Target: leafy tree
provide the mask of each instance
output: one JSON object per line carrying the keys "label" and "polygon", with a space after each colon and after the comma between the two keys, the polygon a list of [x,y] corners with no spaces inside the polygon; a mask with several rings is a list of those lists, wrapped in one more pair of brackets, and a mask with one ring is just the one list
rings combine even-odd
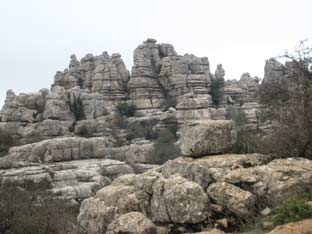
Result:
{"label": "leafy tree", "polygon": [[11,135],[3,131],[0,131],[0,157],[2,157],[8,154],[9,149],[14,145],[14,143],[13,139]]}
{"label": "leafy tree", "polygon": [[118,114],[122,116],[131,117],[135,115],[137,109],[136,105],[127,103],[128,102],[121,102],[119,103],[118,103],[116,107]]}
{"label": "leafy tree", "polygon": [[170,126],[170,127],[160,130],[156,139],[154,143],[154,149],[152,153],[154,158],[154,163],[160,164],[165,162],[168,160],[176,158],[179,154],[180,153],[176,146],[174,144],[177,140],[177,134],[176,136],[177,126]]}
{"label": "leafy tree", "polygon": [[286,223],[299,221],[307,218],[311,218],[312,216],[312,208],[307,204],[305,200],[301,199],[297,200],[292,199],[285,202],[276,210],[276,214],[273,217],[273,224],[276,225],[281,225]]}
{"label": "leafy tree", "polygon": [[[267,98],[269,96],[274,92],[274,86],[267,90],[264,88],[260,93],[260,99],[263,105],[263,111],[270,123],[271,127],[270,135],[268,136],[270,139],[270,153],[277,157],[301,157],[312,158],[312,73],[311,69],[312,55],[312,48],[306,46],[303,40],[293,54],[286,53],[283,57],[284,59],[288,60],[284,67],[285,81],[288,87],[283,89],[283,95],[278,95],[277,97]],[[276,92],[278,92],[282,89],[278,88]]]}
{"label": "leafy tree", "polygon": [[222,102],[223,97],[223,93],[224,81],[223,79],[212,79],[211,88],[211,93],[212,101],[214,105],[214,106],[219,107]]}

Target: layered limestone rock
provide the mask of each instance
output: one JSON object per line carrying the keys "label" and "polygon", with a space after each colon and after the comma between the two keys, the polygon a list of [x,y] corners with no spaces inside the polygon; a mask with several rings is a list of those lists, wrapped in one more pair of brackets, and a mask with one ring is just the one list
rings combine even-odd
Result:
{"label": "layered limestone rock", "polygon": [[41,89],[38,93],[31,93],[27,94],[23,93],[16,95],[12,90],[8,90],[7,93],[5,103],[3,107],[0,112],[0,122],[16,122],[31,123],[39,121],[42,121],[42,113],[45,107],[46,99],[49,91],[45,89]]}
{"label": "layered limestone rock", "polygon": [[257,91],[258,91],[260,86],[259,81],[260,83],[260,78],[256,77],[251,77],[249,73],[245,73],[241,76],[240,80],[227,80],[225,83],[224,91],[226,104],[228,104],[235,105],[233,104],[241,105],[247,102],[253,102],[258,99],[256,99]]}
{"label": "layered limestone rock", "polygon": [[23,167],[15,169],[4,170],[0,170],[0,176],[2,180],[8,180],[21,182],[24,181],[31,180],[37,183],[44,181],[48,181],[51,185],[52,192],[57,196],[67,200],[75,199],[80,201],[93,195],[101,188],[110,184],[113,179],[121,175],[126,174],[133,173],[133,169],[123,162],[105,159],[100,160],[96,159],[88,159],[86,160],[82,160],[62,162],[51,164],[39,164],[27,167]]}
{"label": "layered limestone rock", "polygon": [[177,118],[179,123],[197,119],[204,119],[225,118],[225,110],[216,112],[212,105],[210,92],[211,80],[210,68],[207,56],[200,58],[190,54],[186,54],[183,56],[177,55],[172,45],[166,44],[156,44],[156,40],[152,39],[148,39],[134,51],[134,65],[132,69],[131,78],[128,83],[129,96],[133,103],[145,114],[149,113],[156,114],[151,110],[157,110],[170,107],[177,108]]}
{"label": "layered limestone rock", "polygon": [[111,138],[104,137],[92,138],[66,137],[68,138],[60,138],[45,140],[37,143],[29,144],[21,146],[13,147],[9,150],[9,154],[7,156],[0,158],[0,168],[4,168],[19,167],[19,165],[27,165],[31,163],[48,163],[93,158],[103,158],[107,155],[114,142]]}
{"label": "layered limestone rock", "polygon": [[160,45],[156,44],[156,40],[152,39],[147,39],[146,41],[135,49],[133,57],[134,59],[134,64],[132,68],[131,77],[128,83],[129,96],[135,105],[140,109],[159,109],[161,105],[164,101],[165,95],[163,90],[158,79],[159,74],[161,67],[161,60],[163,56],[167,56],[172,53],[175,54],[173,47],[170,49],[173,50],[166,53],[166,49],[163,49],[165,53],[163,54],[160,53]]}
{"label": "layered limestone rock", "polygon": [[43,115],[44,119],[49,119],[65,121],[73,121],[75,120],[75,116],[73,112],[71,111],[70,106],[69,97],[64,87],[58,86],[54,86],[51,91],[52,92],[47,95],[47,98],[46,103]]}
{"label": "layered limestone rock", "polygon": [[225,98],[225,103],[227,111],[228,118],[232,119],[239,118],[239,121],[244,121],[243,125],[245,129],[257,129],[259,126],[259,118],[258,114],[260,105],[259,106],[257,94],[260,88],[260,83],[259,85],[260,79],[257,77],[251,77],[249,73],[243,73],[239,81],[235,80],[227,80],[225,84],[224,92]]}

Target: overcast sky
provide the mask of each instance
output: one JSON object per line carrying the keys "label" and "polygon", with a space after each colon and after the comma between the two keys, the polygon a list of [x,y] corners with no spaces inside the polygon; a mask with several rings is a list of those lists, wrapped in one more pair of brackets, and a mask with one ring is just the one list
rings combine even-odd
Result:
{"label": "overcast sky", "polygon": [[11,88],[17,92],[25,92],[36,91],[44,87],[50,88],[56,70],[62,70],[69,64],[69,56],[74,53],[80,58],[87,53],[99,54],[104,51],[121,53],[127,67],[131,70],[133,49],[147,38],[154,38],[161,42],[172,43],[179,54],[192,53],[198,56],[208,56],[213,72],[218,63],[222,63],[226,72],[226,79],[239,78],[243,72],[250,72],[252,76],[262,77],[265,59],[280,54],[286,49],[290,49],[296,45],[298,41],[312,36],[312,0],[168,0],[0,0],[0,106],[5,98],[6,90]]}

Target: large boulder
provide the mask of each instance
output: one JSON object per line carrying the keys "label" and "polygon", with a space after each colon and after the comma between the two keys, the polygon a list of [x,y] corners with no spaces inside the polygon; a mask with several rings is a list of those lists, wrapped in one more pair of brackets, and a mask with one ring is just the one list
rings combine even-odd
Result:
{"label": "large boulder", "polygon": [[225,153],[229,152],[232,148],[235,141],[236,137],[235,125],[233,121],[227,120],[217,120],[219,121],[211,120],[206,120],[204,121],[198,121],[191,123],[186,124],[182,127],[181,134],[180,132],[181,137],[179,141],[180,148],[183,155],[188,156],[197,157],[207,155]]}
{"label": "large boulder", "polygon": [[216,203],[226,208],[231,212],[238,216],[240,218],[247,219],[253,216],[256,202],[256,196],[247,191],[245,191],[233,185],[229,184],[225,182],[218,182],[210,185],[207,190],[207,193],[212,200]]}
{"label": "large boulder", "polygon": [[153,186],[153,196],[151,202],[152,220],[156,222],[164,222],[185,223],[198,223],[202,222],[208,218],[210,210],[209,206],[210,204],[209,200],[202,187],[195,183],[187,180],[179,176],[175,176],[167,179],[163,179],[161,178],[156,181]]}
{"label": "large boulder", "polygon": [[154,224],[145,216],[142,213],[138,212],[132,212],[122,215],[117,218],[108,226],[106,234],[117,234],[121,233],[134,234],[156,234],[156,228]]}

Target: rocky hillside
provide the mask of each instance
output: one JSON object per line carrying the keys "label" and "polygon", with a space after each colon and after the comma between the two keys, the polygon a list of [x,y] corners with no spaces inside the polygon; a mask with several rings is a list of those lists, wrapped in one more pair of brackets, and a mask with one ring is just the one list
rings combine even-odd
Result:
{"label": "rocky hillside", "polygon": [[[67,69],[57,72],[50,90],[43,89],[36,93],[22,93],[17,95],[11,90],[7,91],[5,103],[0,113],[0,136],[2,141],[6,139],[10,148],[0,160],[0,180],[30,180],[37,182],[44,180],[50,181],[54,195],[81,207],[76,223],[83,233],[91,234],[102,233],[135,233],[139,234],[168,233],[207,233],[213,227],[226,230],[239,230],[239,224],[259,215],[264,208],[271,209],[286,199],[300,197],[303,193],[312,193],[312,161],[297,158],[273,160],[268,156],[257,154],[231,154],[236,140],[238,128],[259,129],[257,113],[258,104],[257,97],[260,79],[245,72],[239,80],[224,80],[225,72],[221,64],[212,73],[207,57],[197,57],[191,54],[178,55],[171,44],[157,44],[155,39],[148,39],[134,50],[134,65],[129,73],[119,53],[110,55],[106,51],[98,56],[88,54],[79,60],[73,54]],[[274,69],[282,65],[271,59],[266,62],[264,83],[269,84],[271,77],[280,76]],[[244,114],[244,126],[236,126],[233,110]],[[212,233],[221,233],[215,229]]]}

